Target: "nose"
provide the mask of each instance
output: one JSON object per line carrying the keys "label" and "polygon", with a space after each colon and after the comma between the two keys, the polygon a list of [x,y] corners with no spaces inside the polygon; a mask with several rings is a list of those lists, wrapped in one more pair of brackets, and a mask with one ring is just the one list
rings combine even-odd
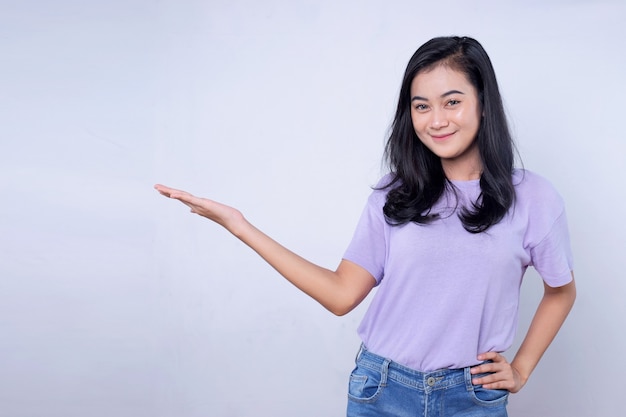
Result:
{"label": "nose", "polygon": [[430,124],[431,128],[435,129],[439,129],[447,127],[449,123],[445,111],[438,109],[434,109],[431,113],[431,117]]}

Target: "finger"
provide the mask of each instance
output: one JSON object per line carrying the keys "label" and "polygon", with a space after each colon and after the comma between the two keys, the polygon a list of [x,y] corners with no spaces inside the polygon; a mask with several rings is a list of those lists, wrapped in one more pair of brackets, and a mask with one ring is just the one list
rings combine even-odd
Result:
{"label": "finger", "polygon": [[171,194],[171,198],[176,199],[190,207],[194,207],[199,208],[206,205],[208,200],[200,198],[186,192],[182,191],[178,191]]}
{"label": "finger", "polygon": [[154,187],[160,194],[171,198],[171,194],[177,190],[174,189],[160,184],[156,184]]}
{"label": "finger", "polygon": [[488,383],[484,383],[483,382],[482,387],[486,389],[502,389],[507,390],[512,389],[513,385],[512,381],[496,381],[498,382]]}
{"label": "finger", "polygon": [[512,376],[508,375],[504,372],[498,372],[482,376],[472,378],[472,383],[475,385],[481,385],[485,388],[490,389],[499,389],[505,387],[508,389],[508,386],[513,382]]}
{"label": "finger", "polygon": [[162,194],[168,196],[172,198],[176,198],[172,196],[190,195],[190,194],[182,190],[177,189],[159,184],[157,184],[153,187]]}
{"label": "finger", "polygon": [[157,191],[162,192],[169,192],[174,191],[174,189],[170,187],[160,184],[155,184],[154,187]]}
{"label": "finger", "polygon": [[489,351],[491,352],[486,352],[482,353],[477,356],[477,359],[483,361],[491,360],[495,362],[503,361],[504,357],[502,355],[497,352]]}
{"label": "finger", "polygon": [[473,375],[482,374],[493,373],[497,371],[496,367],[491,363],[485,363],[487,364],[483,364],[475,366],[470,369],[470,373]]}
{"label": "finger", "polygon": [[168,190],[164,190],[164,191],[169,198],[176,199],[182,202],[193,202],[199,200],[198,198],[187,192],[181,190],[173,189],[166,189]]}
{"label": "finger", "polygon": [[498,355],[494,352],[483,353],[477,356],[478,360],[487,361],[473,367],[469,370],[473,374],[488,373],[496,372],[498,370],[498,366],[497,366],[500,362],[496,355]]}
{"label": "finger", "polygon": [[501,379],[506,378],[506,373],[510,368],[509,364],[504,356],[496,352],[486,352],[478,355],[479,360],[489,361],[476,366],[475,366],[470,369],[470,373],[473,375],[485,374],[489,374],[472,379],[475,384],[486,384]]}

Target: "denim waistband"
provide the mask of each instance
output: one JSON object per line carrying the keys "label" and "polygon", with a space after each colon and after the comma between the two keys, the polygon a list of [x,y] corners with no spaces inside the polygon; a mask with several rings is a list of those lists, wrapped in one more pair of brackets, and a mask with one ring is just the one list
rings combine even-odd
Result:
{"label": "denim waistband", "polygon": [[471,380],[470,367],[455,369],[443,369],[430,372],[423,372],[412,369],[399,364],[391,360],[377,355],[367,350],[362,344],[356,358],[357,365],[371,369],[375,371],[381,370],[383,383],[390,379],[418,390],[430,391],[443,389],[464,384],[469,392],[473,389]]}

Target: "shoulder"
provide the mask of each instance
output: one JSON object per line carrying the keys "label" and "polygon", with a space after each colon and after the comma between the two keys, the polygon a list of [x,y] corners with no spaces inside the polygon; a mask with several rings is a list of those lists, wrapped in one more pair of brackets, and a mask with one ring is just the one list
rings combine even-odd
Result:
{"label": "shoulder", "polygon": [[565,211],[565,204],[563,198],[549,180],[533,172],[519,169],[515,171],[513,177],[513,181],[516,191],[515,212],[521,214],[529,224],[541,225],[542,230],[549,228]]}
{"label": "shoulder", "polygon": [[562,205],[562,197],[550,181],[544,177],[531,171],[523,169],[516,169],[513,174],[513,183],[515,187],[517,199],[521,201],[535,202],[544,204],[551,203]]}
{"label": "shoulder", "polygon": [[391,188],[398,185],[399,184],[399,180],[394,184],[393,184],[396,177],[395,175],[391,173],[387,173],[378,181],[374,188],[374,189],[387,191]]}
{"label": "shoulder", "polygon": [[375,203],[378,205],[384,205],[388,192],[399,185],[399,182],[394,183],[395,175],[388,173],[381,178],[372,189],[373,190],[369,198],[370,203]]}

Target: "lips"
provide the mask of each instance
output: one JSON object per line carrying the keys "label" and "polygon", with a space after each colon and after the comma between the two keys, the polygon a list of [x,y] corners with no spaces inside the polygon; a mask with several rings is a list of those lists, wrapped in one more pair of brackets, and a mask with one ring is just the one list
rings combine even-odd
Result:
{"label": "lips", "polygon": [[436,135],[430,134],[431,138],[436,141],[443,141],[449,138],[454,135],[455,132],[451,132],[451,133],[442,134],[438,134]]}

